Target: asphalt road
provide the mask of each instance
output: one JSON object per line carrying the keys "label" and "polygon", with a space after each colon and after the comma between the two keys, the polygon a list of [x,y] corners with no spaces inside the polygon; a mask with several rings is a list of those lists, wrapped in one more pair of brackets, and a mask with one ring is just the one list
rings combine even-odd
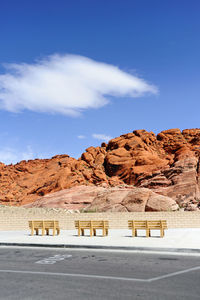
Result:
{"label": "asphalt road", "polygon": [[127,252],[88,251],[61,249],[40,249],[6,248],[0,247],[0,299],[68,299],[72,300],[109,299],[150,299],[154,300],[177,299],[200,299],[200,257],[188,256],[179,256],[162,254],[139,254]]}

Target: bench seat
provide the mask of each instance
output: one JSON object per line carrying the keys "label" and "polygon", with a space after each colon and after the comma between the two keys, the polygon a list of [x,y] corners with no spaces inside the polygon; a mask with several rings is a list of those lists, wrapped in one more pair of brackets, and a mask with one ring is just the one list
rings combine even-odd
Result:
{"label": "bench seat", "polygon": [[32,220],[30,221],[29,222],[29,227],[31,230],[31,235],[34,235],[34,231],[35,231],[37,236],[39,233],[39,229],[43,230],[42,231],[42,235],[44,235],[46,230],[46,235],[49,235],[49,230],[52,229],[53,233],[53,237],[54,235],[55,237],[56,231],[58,236],[60,233],[59,221],[51,220]]}
{"label": "bench seat", "polygon": [[78,229],[78,236],[82,235],[83,237],[84,235],[84,230],[89,229],[90,231],[90,236],[94,235],[95,237],[96,235],[96,230],[98,229],[102,229],[102,234],[103,236],[108,235],[109,223],[107,220],[76,220],[75,223],[75,228]]}
{"label": "bench seat", "polygon": [[160,237],[164,237],[164,230],[167,229],[167,224],[166,220],[129,220],[128,222],[128,226],[132,231],[132,235],[133,237],[137,236],[137,230],[139,229],[146,230],[146,237],[150,237],[151,235],[151,230],[160,230]]}

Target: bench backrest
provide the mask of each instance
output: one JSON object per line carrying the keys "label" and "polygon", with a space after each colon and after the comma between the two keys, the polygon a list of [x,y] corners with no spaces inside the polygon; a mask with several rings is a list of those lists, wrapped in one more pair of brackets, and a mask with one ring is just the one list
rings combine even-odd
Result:
{"label": "bench backrest", "polygon": [[135,228],[140,229],[146,229],[147,227],[147,222],[143,220],[129,220],[128,223],[129,229]]}
{"label": "bench backrest", "polygon": [[55,228],[59,228],[59,221],[49,220],[32,220],[34,221],[29,221],[29,226],[31,229],[33,225],[34,228],[40,229],[44,228],[42,227],[51,229]]}
{"label": "bench backrest", "polygon": [[78,228],[80,227],[84,229],[90,229],[91,227],[91,226],[97,229],[100,228],[98,229],[104,228],[108,228],[109,226],[109,222],[105,220],[106,221],[102,220],[91,220],[87,221],[83,220],[76,220],[75,223],[75,227]]}
{"label": "bench backrest", "polygon": [[167,229],[167,224],[166,220],[130,220],[129,219],[128,224],[129,229],[135,228],[136,229],[147,229],[145,228],[154,229],[161,229],[159,228]]}
{"label": "bench backrest", "polygon": [[157,221],[150,220],[152,221],[148,221],[148,227],[152,229],[158,229],[160,228],[167,229],[167,224],[166,220],[158,220],[160,221],[156,220]]}

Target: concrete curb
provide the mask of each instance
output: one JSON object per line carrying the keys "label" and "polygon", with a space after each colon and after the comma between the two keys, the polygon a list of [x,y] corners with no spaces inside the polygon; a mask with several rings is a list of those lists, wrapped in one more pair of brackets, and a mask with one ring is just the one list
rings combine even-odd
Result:
{"label": "concrete curb", "polygon": [[34,248],[38,247],[45,248],[63,248],[76,249],[80,249],[109,250],[118,250],[131,251],[152,252],[166,252],[170,253],[191,254],[200,254],[200,249],[176,248],[165,248],[145,247],[135,247],[115,246],[111,246],[91,245],[84,245],[64,244],[44,244],[24,243],[9,243],[3,242],[1,243],[0,244],[0,248],[1,246],[12,247],[29,247]]}

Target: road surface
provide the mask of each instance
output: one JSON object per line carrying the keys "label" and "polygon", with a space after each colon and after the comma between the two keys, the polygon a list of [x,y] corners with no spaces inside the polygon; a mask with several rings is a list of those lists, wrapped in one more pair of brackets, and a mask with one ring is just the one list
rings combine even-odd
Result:
{"label": "road surface", "polygon": [[200,299],[200,257],[180,255],[156,254],[143,254],[128,252],[105,251],[61,249],[18,248],[0,247],[0,299],[63,299],[78,300],[103,299],[107,300],[114,299],[148,299],[157,300],[174,299]]}

